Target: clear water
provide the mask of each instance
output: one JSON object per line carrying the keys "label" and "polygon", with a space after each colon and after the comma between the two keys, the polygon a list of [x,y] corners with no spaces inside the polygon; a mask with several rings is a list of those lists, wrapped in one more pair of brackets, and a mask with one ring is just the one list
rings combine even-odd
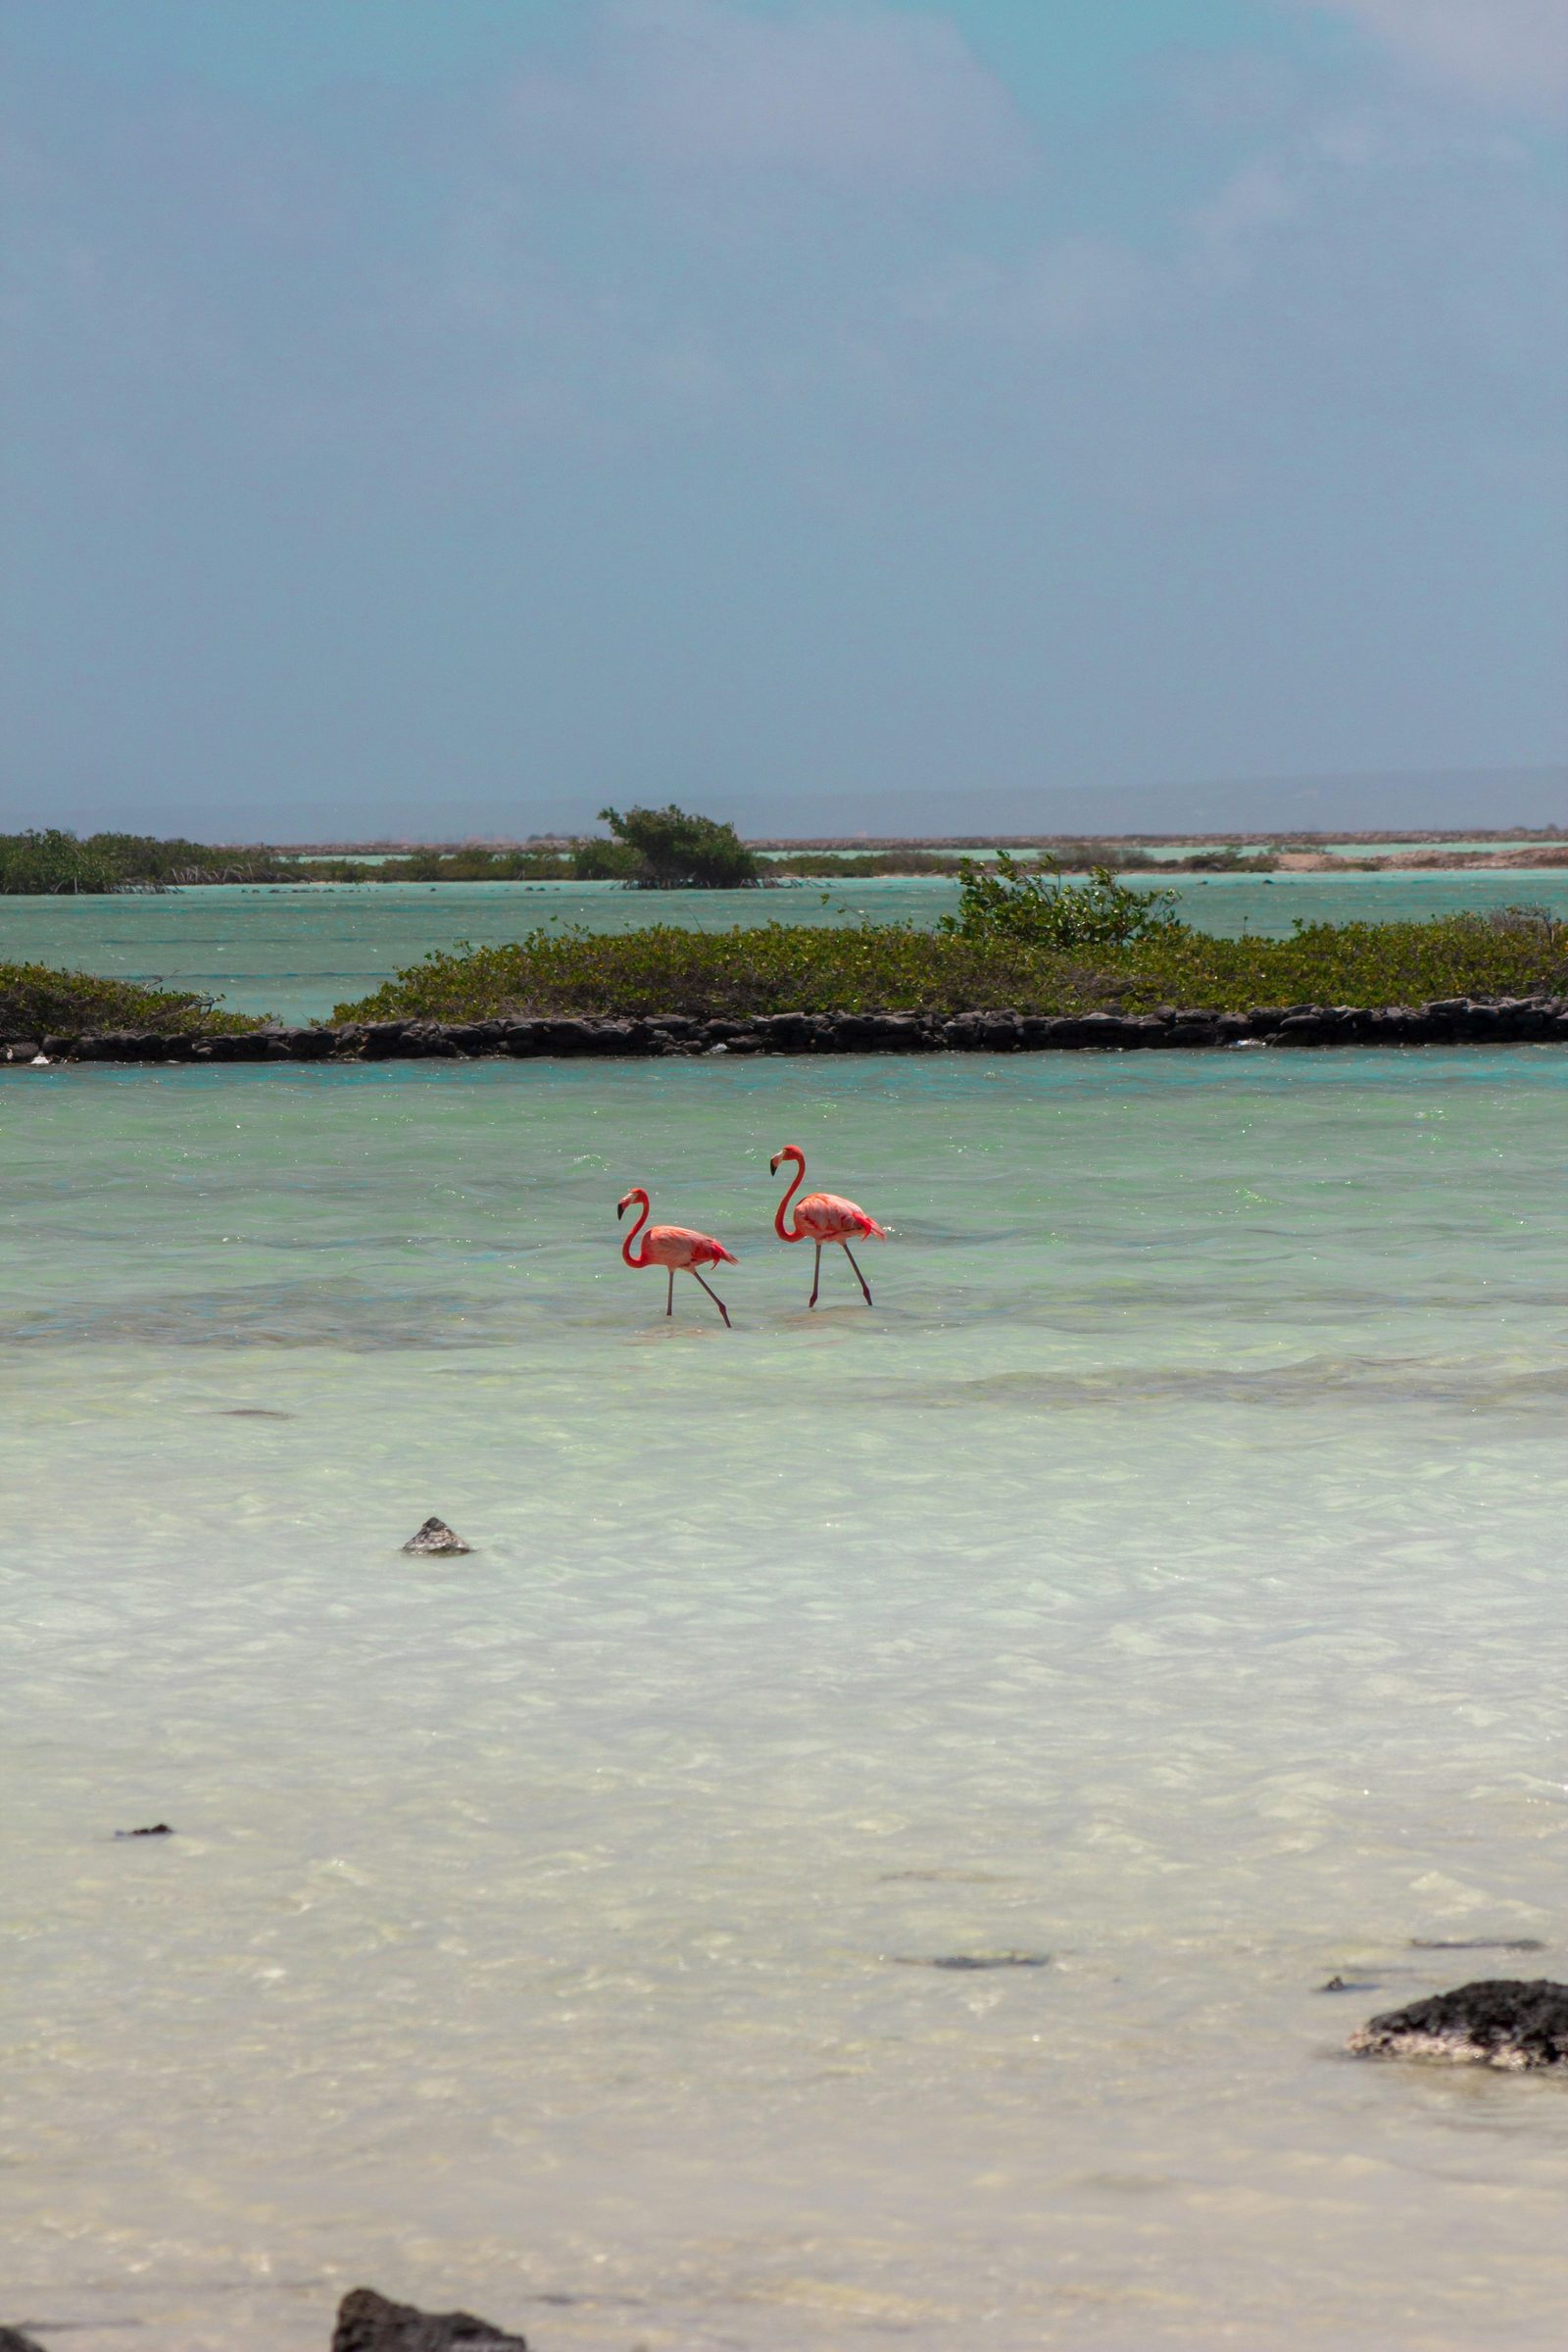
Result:
{"label": "clear water", "polygon": [[[358,1000],[434,949],[513,941],[539,925],[580,924],[596,931],[621,931],[662,920],[709,930],[772,921],[814,923],[902,920],[928,927],[956,905],[956,882],[898,878],[750,893],[632,893],[612,884],[398,884],[205,887],[147,897],[0,899],[0,959],[36,960],[125,978],[204,989],[236,1009],[302,1021],[329,1014],[335,1004]],[[1457,873],[1177,877],[1171,884],[1186,918],[1218,935],[1287,935],[1293,922],[1409,918],[1532,902],[1568,917],[1568,868],[1492,876]]]}
{"label": "clear water", "polygon": [[[1351,2062],[1342,2041],[1372,2011],[1477,1974],[1568,1974],[1566,1056],[1543,1051],[1152,1059],[25,1071],[1,1075],[0,1372],[8,1388],[3,1703],[5,2318],[84,2352],[321,2352],[336,2296],[356,2281],[516,2324],[543,2352],[831,2352],[1246,2347],[1246,2352],[1556,2352],[1568,2300],[1568,2084]],[[768,1154],[786,1139],[895,1230],[865,1256],[874,1309],[831,1267],[826,1311],[805,1313],[809,1265],[771,1237]],[[666,1324],[660,1279],[618,1262],[612,1202],[630,1183],[737,1247],[728,1335],[692,1285]],[[419,1563],[397,1546],[433,1510],[478,1548]],[[1542,1953],[1421,1951],[1412,1938],[1540,1937]],[[982,1973],[921,1963],[1010,1948],[1051,1964]],[[177,1838],[117,1844],[111,1832],[160,1820]]]}

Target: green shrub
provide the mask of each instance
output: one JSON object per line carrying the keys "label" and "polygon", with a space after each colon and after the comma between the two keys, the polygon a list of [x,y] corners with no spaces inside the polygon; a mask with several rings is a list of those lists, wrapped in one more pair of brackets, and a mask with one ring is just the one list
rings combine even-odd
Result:
{"label": "green shrub", "polygon": [[1386,1006],[1449,996],[1568,992],[1568,926],[1459,915],[1429,922],[1301,926],[1287,940],[1224,940],[1164,923],[1129,943],[1069,953],[1007,933],[922,932],[901,925],[811,927],[778,924],[710,934],[662,924],[618,936],[538,929],[514,945],[434,954],[360,1003],[338,1006],[336,1017],[471,1019],[512,1012],[739,1016],[782,1010],[1015,1009],[1047,1013],[1181,1004],[1235,1010],[1313,1002]]}
{"label": "green shrub", "polygon": [[570,855],[571,879],[587,881],[610,880],[632,883],[643,870],[639,853],[630,845],[620,841],[587,837],[573,843]]}
{"label": "green shrub", "polygon": [[805,851],[759,858],[759,874],[764,878],[771,876],[831,880],[850,880],[887,876],[951,876],[958,872],[961,861],[955,854],[896,849],[846,854]]}
{"label": "green shrub", "polygon": [[1277,862],[1275,856],[1268,852],[1246,854],[1237,844],[1221,848],[1196,852],[1178,860],[1181,869],[1196,872],[1254,872],[1271,870]]}
{"label": "green shrub", "polygon": [[975,940],[1004,939],[1063,952],[1126,945],[1182,927],[1176,922],[1174,893],[1136,890],[1117,882],[1106,867],[1095,866],[1084,883],[1065,883],[1054,858],[1042,860],[1043,867],[1026,868],[1004,850],[991,865],[961,860],[958,914],[941,918],[939,931]]}
{"label": "green shrub", "polygon": [[0,836],[0,895],[105,894],[119,888],[121,877],[114,861],[93,842],[81,842],[72,830],[30,829],[15,835]]}
{"label": "green shrub", "polygon": [[758,858],[739,838],[731,824],[684,811],[672,804],[662,809],[635,807],[623,814],[610,807],[598,812],[616,840],[632,853],[636,861],[630,876],[640,888],[733,888],[754,886],[760,877]]}
{"label": "green shrub", "polygon": [[110,860],[120,886],[154,889],[177,884],[282,881],[313,874],[318,870],[265,849],[213,846],[178,837],[164,838],[101,831],[89,837],[86,847]]}
{"label": "green shrub", "polygon": [[211,998],[196,992],[163,990],[36,963],[0,963],[0,1035],[15,1039],[89,1035],[114,1030],[135,1030],[173,1034],[228,1034],[253,1030],[263,1024],[257,1019],[217,1009]]}

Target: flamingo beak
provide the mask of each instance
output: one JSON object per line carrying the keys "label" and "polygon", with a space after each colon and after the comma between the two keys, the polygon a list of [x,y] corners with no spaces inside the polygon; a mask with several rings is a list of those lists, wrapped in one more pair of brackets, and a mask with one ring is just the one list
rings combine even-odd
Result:
{"label": "flamingo beak", "polygon": [[783,1155],[780,1153],[773,1156],[769,1163],[770,1171],[770,1175],[776,1175],[781,1159]]}
{"label": "flamingo beak", "polygon": [[626,1208],[631,1202],[631,1196],[628,1195],[617,1203],[616,1214],[618,1222],[623,1216]]}

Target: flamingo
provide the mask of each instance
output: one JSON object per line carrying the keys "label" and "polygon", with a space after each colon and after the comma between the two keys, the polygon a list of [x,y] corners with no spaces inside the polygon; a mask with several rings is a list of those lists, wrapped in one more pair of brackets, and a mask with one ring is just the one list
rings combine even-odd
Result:
{"label": "flamingo", "polygon": [[700,1266],[739,1261],[719,1241],[691,1229],[666,1225],[649,1225],[639,1254],[633,1254],[632,1244],[647,1223],[650,1212],[649,1195],[643,1188],[634,1188],[617,1204],[617,1221],[634,1202],[642,1212],[623,1240],[621,1255],[627,1265],[636,1268],[658,1265],[668,1269],[666,1318],[673,1315],[673,1271],[687,1269],[714,1302],[727,1329],[731,1327],[727,1309],[698,1270]]}
{"label": "flamingo", "polygon": [[795,1206],[793,1229],[785,1222],[785,1212],[805,1176],[805,1156],[798,1147],[786,1146],[770,1160],[770,1173],[776,1174],[782,1161],[793,1160],[796,1164],[795,1178],[778,1204],[774,1226],[780,1238],[788,1244],[809,1239],[815,1244],[815,1265],[808,1306],[814,1309],[818,1298],[822,1250],[827,1243],[843,1246],[868,1305],[874,1301],[850,1246],[851,1239],[887,1239],[884,1229],[858,1205],[841,1197],[819,1192],[808,1195]]}

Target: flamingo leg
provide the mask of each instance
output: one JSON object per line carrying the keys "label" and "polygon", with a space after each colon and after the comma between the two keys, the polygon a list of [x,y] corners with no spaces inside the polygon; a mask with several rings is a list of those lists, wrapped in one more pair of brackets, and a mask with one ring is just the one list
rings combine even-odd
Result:
{"label": "flamingo leg", "polygon": [[726,1328],[731,1328],[729,1315],[724,1303],[711,1289],[701,1274],[694,1268],[688,1268],[694,1277],[716,1305]]}
{"label": "flamingo leg", "polygon": [[822,1245],[818,1243],[815,1247],[815,1259],[812,1290],[808,1301],[808,1308],[814,1308],[817,1303],[820,1280]]}
{"label": "flamingo leg", "polygon": [[668,1282],[666,1303],[666,1319],[672,1317],[673,1307],[673,1275],[674,1269],[672,1265],[668,1270]]}
{"label": "flamingo leg", "polygon": [[847,1242],[843,1245],[847,1256],[856,1273],[867,1304],[873,1304],[872,1297],[861,1271]]}

